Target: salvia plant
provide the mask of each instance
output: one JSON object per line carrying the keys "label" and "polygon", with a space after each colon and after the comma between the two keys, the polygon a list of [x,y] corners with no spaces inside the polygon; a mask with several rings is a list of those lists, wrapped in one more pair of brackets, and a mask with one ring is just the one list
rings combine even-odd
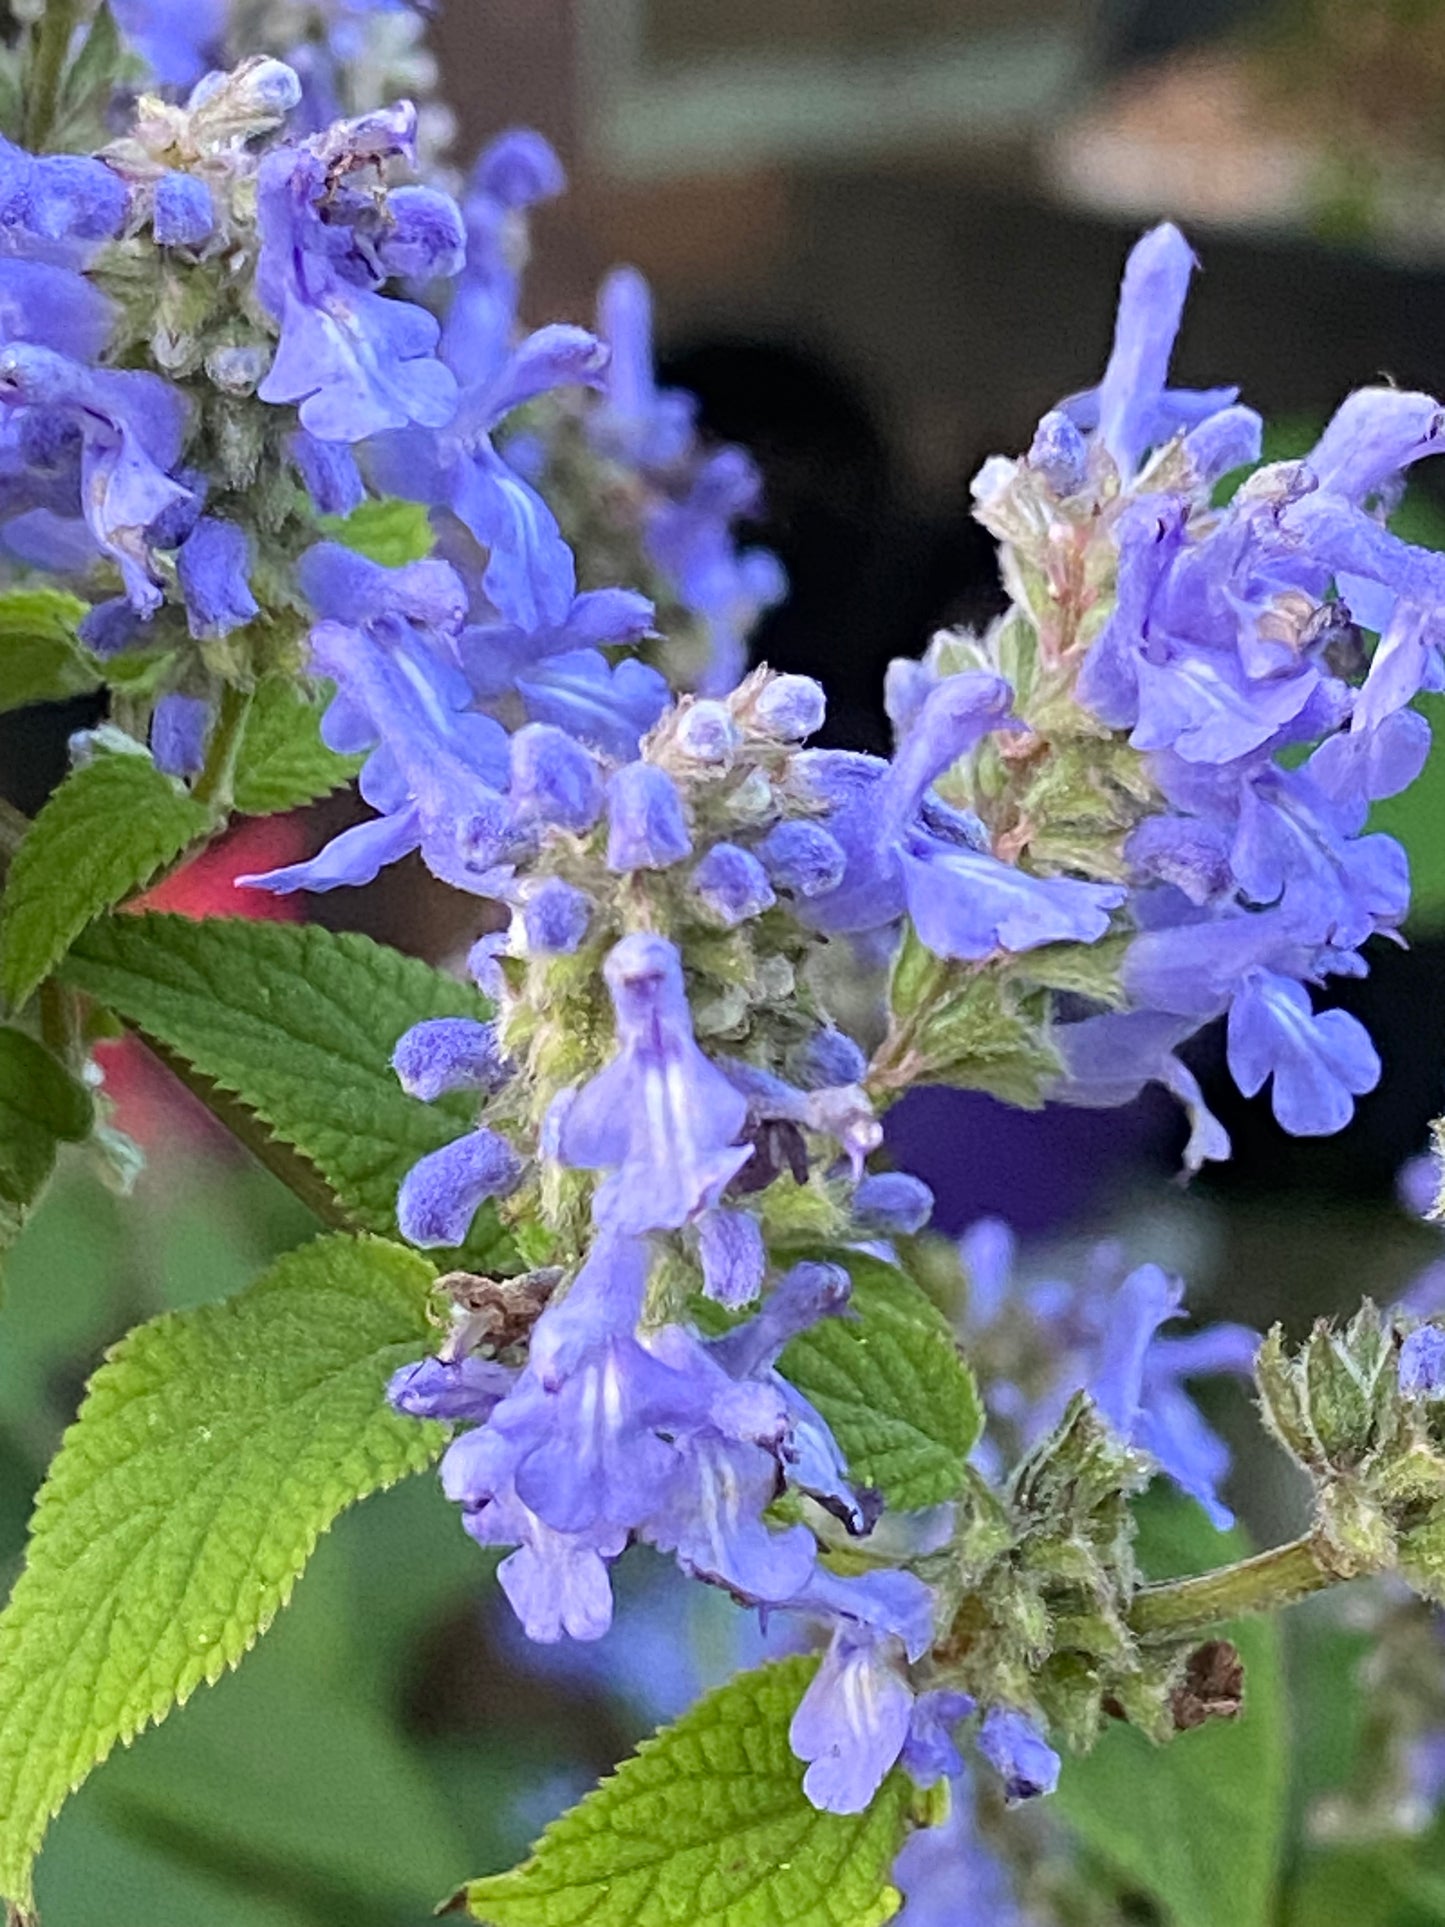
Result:
{"label": "salvia plant", "polygon": [[[824,690],[747,662],[750,626],[786,589],[776,560],[739,539],[759,486],[746,454],[702,440],[689,397],[656,384],[647,286],[622,267],[599,290],[595,327],[520,322],[529,210],[564,186],[542,137],[503,133],[463,176],[445,171],[446,115],[423,100],[435,79],[413,12],[358,0],[50,0],[8,50],[0,94],[0,697],[7,707],[104,690],[104,720],[72,738],[70,772],[35,818],[0,820],[0,1231],[16,1238],[64,1143],[126,1175],[135,1164],[89,1053],[122,1028],[144,1040],[312,1207],[324,1228],[238,1296],[141,1325],[98,1368],[37,1501],[27,1563],[0,1622],[0,1888],[23,1921],[46,1823],[94,1765],[239,1661],[284,1605],[320,1533],[354,1500],[431,1468],[531,1641],[604,1641],[616,1563],[639,1542],[767,1620],[775,1656],[711,1693],[548,1831],[523,1866],[474,1881],[452,1904],[497,1927],[679,1922],[754,1927],[1023,1919],[1003,1886],[998,1810],[1040,1800],[1112,1724],[1186,1750],[1252,1691],[1225,1625],[1361,1574],[1395,1575],[1380,1621],[1381,1676],[1407,1701],[1429,1631],[1405,1599],[1445,1597],[1445,1325],[1429,1292],[1291,1344],[1234,1326],[1184,1327],[1180,1282],[1102,1250],[1069,1282],[1017,1276],[1008,1229],[980,1223],[957,1249],[930,1235],[927,1187],[877,1162],[885,1107],[924,1082],[986,1090],[1014,1104],[1118,1105],[1157,1082],[1187,1109],[1189,1169],[1230,1151],[1179,1048],[1222,1017],[1233,1079],[1297,1135],[1337,1132],[1382,1069],[1363,1025],[1321,999],[1408,910],[1407,859],[1368,814],[1419,775],[1430,741],[1415,695],[1441,686],[1445,561],[1390,530],[1406,471],[1445,444],[1445,413],[1431,396],[1375,386],[1350,395],[1304,460],[1260,466],[1261,419],[1234,391],[1172,388],[1168,368],[1194,258],[1167,224],[1132,249],[1102,379],[1045,415],[1026,454],[989,460],[973,484],[977,516],[997,538],[1009,608],[982,633],[947,631],[888,673],[891,758],[817,747]],[[165,916],[132,900],[239,818],[289,810],[355,780],[356,819],[309,859],[243,879],[257,893],[343,890],[412,855],[470,903],[474,941],[464,976],[313,924]],[[1313,1484],[1313,1523],[1291,1544],[1161,1580],[1136,1552],[1136,1499],[1168,1480],[1223,1530],[1227,1453],[1189,1388],[1218,1373],[1254,1377],[1266,1424]],[[1389,1772],[1439,1784],[1445,1709],[1419,1696]]]}

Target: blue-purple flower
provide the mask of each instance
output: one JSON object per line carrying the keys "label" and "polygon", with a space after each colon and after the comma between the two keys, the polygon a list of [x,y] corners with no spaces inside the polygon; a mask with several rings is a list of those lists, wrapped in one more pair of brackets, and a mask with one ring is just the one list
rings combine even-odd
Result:
{"label": "blue-purple flower", "polygon": [[623,939],[610,953],[604,969],[617,1023],[617,1052],[609,1065],[579,1090],[558,1100],[553,1129],[554,1154],[566,1165],[609,1172],[595,1194],[594,1215],[599,1226],[627,1233],[678,1227],[719,1199],[724,1188],[749,1157],[751,1147],[737,1142],[747,1116],[746,1100],[695,1043],[678,950],[663,937],[638,933]]}
{"label": "blue-purple flower", "polygon": [[809,798],[827,806],[822,824],[844,853],[844,872],[836,886],[807,895],[799,914],[829,932],[859,932],[886,926],[907,911],[924,945],[943,957],[977,961],[1000,950],[1021,951],[1054,941],[1092,942],[1104,934],[1125,893],[1120,888],[1067,878],[1034,876],[980,848],[946,811],[929,809],[928,792],[933,781],[990,732],[1010,727],[1012,691],[1004,680],[979,672],[945,678],[930,691],[904,734],[891,764],[842,752],[806,752],[798,759]]}

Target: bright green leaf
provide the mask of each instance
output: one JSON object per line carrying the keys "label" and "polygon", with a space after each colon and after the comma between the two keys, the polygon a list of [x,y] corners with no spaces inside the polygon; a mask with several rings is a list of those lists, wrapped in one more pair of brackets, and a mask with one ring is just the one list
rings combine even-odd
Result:
{"label": "bright green leaf", "polygon": [[[465,1819],[396,1719],[395,1695],[403,1674],[375,1677],[357,1649],[369,1643],[370,1627],[355,1617],[356,1530],[373,1505],[415,1491],[450,1513],[434,1479],[411,1480],[343,1518],[319,1545],[293,1602],[237,1674],[217,1693],[201,1695],[145,1743],[114,1757],[76,1804],[123,1816],[130,1836],[173,1844],[198,1864],[253,1874],[264,1869],[266,1887],[326,1902],[325,1917],[376,1927],[377,1918],[421,1923],[437,1894],[461,1877],[469,1863]],[[413,1548],[401,1547],[398,1585],[408,1582],[436,1614],[431,1572],[420,1567]],[[461,1596],[478,1581],[478,1552],[453,1517],[448,1520],[465,1572]],[[50,1841],[37,1872],[42,1901],[56,1842]]]}
{"label": "bright green leaf", "polygon": [[[98,998],[212,1088],[204,1094],[236,1132],[267,1158],[267,1137],[293,1149],[312,1175],[311,1200],[325,1215],[359,1228],[394,1234],[396,1189],[413,1162],[457,1136],[475,1121],[476,1101],[460,1093],[427,1105],[404,1094],[389,1064],[401,1032],[420,1019],[444,1016],[486,1017],[489,1008],[472,988],[355,933],[333,933],[319,927],[215,918],[201,922],[154,914],[111,918],[86,933],[66,965],[66,981]],[[464,1250],[480,1262],[499,1256],[496,1216],[484,1209]],[[277,1165],[282,1175],[305,1193],[305,1176]],[[216,1091],[237,1101],[229,1110],[217,1102]]]}
{"label": "bright green leaf", "polygon": [[472,1883],[460,1897],[473,1917],[497,1927],[758,1927],[878,1927],[897,1912],[901,1901],[888,1876],[905,1831],[910,1784],[896,1772],[864,1814],[844,1816],[816,1811],[801,1790],[803,1769],[788,1745],[788,1726],[817,1661],[798,1657],[741,1675],[702,1700],[678,1722],[647,1742],[612,1777],[546,1831],[529,1860],[511,1872]]}
{"label": "bright green leaf", "polygon": [[0,909],[0,989],[15,1007],[21,1004],[62,959],[70,945],[91,920],[142,887],[212,826],[208,812],[143,754],[105,750],[72,771],[35,818],[11,864]]}
{"label": "bright green leaf", "polygon": [[76,640],[76,626],[88,606],[71,595],[52,590],[12,590],[0,596],[0,712],[43,701],[57,701],[98,688],[102,680],[98,668],[85,657]]}
{"label": "bright green leaf", "polygon": [[388,1373],[426,1344],[432,1270],[418,1255],[376,1240],[331,1236],[291,1253],[234,1300],[156,1319],[120,1341],[97,1373],[37,1500],[27,1563],[0,1622],[0,1893],[28,1905],[31,1864],[51,1815],[118,1740],[128,1740],[240,1660],[285,1603],[320,1534],[346,1505],[430,1463],[445,1434],[390,1412],[381,1395]]}
{"label": "bright green leaf", "polygon": [[[1170,1927],[1271,1927],[1283,1842],[1288,1784],[1287,1723],[1278,1625],[1268,1620],[1222,1629],[1236,1643],[1245,1665],[1245,1709],[1237,1723],[1214,1722],[1158,1750],[1131,1728],[1113,1728],[1086,1759],[1067,1761],[1054,1805],[1089,1848],[1129,1886],[1154,1898]],[[1241,1534],[1218,1535],[1196,1508],[1171,1502],[1142,1507],[1141,1562],[1150,1579],[1223,1563],[1248,1551]]]}
{"label": "bright green leaf", "polygon": [[1289,1884],[1283,1909],[1283,1927],[1438,1927],[1445,1918],[1445,1882],[1437,1872],[1416,1865],[1417,1842],[1402,1840],[1362,1847],[1345,1847],[1309,1853]]}
{"label": "bright green leaf", "polygon": [[779,1367],[817,1407],[832,1428],[855,1480],[879,1488],[891,1509],[915,1510],[956,1497],[963,1481],[965,1463],[982,1427],[982,1413],[974,1382],[946,1320],[922,1290],[899,1268],[852,1253],[833,1254],[846,1263],[854,1282],[850,1317],[824,1319],[790,1344]]}
{"label": "bright green leaf", "polygon": [[236,811],[248,815],[263,815],[294,808],[317,799],[353,779],[363,758],[342,756],[327,748],[320,738],[319,724],[326,700],[310,697],[285,677],[272,677],[261,681],[248,715],[235,775],[233,800]]}
{"label": "bright green leaf", "polygon": [[94,135],[104,127],[104,112],[116,83],[139,68],[140,63],[126,51],[109,4],[102,0],[76,55],[65,72],[57,108],[57,132],[62,128],[78,147],[91,144],[76,136]]}
{"label": "bright green leaf", "polygon": [[322,517],[322,525],[328,535],[371,560],[389,567],[397,567],[426,558],[432,551],[435,539],[426,506],[394,498],[369,498],[347,517]]}
{"label": "bright green leaf", "polygon": [[39,1195],[53,1167],[59,1142],[84,1139],[92,1126],[93,1108],[89,1095],[42,1045],[23,1031],[0,1026],[0,1252],[14,1242],[29,1209]]}

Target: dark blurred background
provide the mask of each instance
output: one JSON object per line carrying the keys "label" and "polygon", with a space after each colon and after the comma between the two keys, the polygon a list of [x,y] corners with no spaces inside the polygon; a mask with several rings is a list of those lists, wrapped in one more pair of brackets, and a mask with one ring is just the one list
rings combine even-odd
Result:
{"label": "dark blurred background", "polygon": [[[1445,5],[1416,0],[446,0],[435,31],[463,163],[501,127],[533,123],[562,150],[572,187],[536,217],[529,317],[587,319],[600,273],[629,259],[653,280],[666,378],[698,393],[707,430],[750,447],[767,477],[762,538],[784,558],[794,588],[757,637],[757,657],[827,682],[834,742],[882,748],[881,673],[944,622],[985,620],[1001,603],[990,543],[968,518],[968,481],[989,452],[1023,447],[1044,407],[1095,378],[1107,352],[1118,271],[1138,229],[1167,215],[1189,231],[1203,262],[1175,365],[1184,383],[1238,382],[1295,453],[1352,385],[1379,379],[1445,392]],[[51,1927],[402,1927],[465,1875],[501,1864],[634,1739],[729,1664],[746,1636],[729,1608],[688,1602],[640,1563],[630,1582],[637,1628],[593,1654],[526,1653],[483,1599],[484,1564],[423,1480],[342,1520],[281,1625],[246,1669],[99,1776],[62,1819],[39,1875]],[[1146,1101],[1120,1114],[1010,1113],[982,1097],[925,1092],[891,1120],[894,1155],[934,1183],[947,1232],[989,1210],[1014,1219],[1043,1263],[1104,1229],[1186,1273],[1199,1308],[1264,1324],[1394,1294],[1445,1245],[1393,1202],[1394,1174],[1445,1102],[1445,859],[1445,752],[1412,796],[1380,812],[1410,847],[1418,888],[1409,949],[1372,945],[1370,979],[1340,993],[1374,1031],[1386,1072],[1349,1131],[1325,1143],[1295,1143],[1229,1088],[1210,1036],[1194,1057],[1237,1157],[1184,1192],[1173,1181],[1183,1134],[1168,1104]],[[161,1074],[132,1061],[116,1070],[124,1124],[148,1145],[152,1165],[129,1200],[115,1200],[85,1166],[68,1168],[13,1261],[0,1340],[0,1586],[18,1558],[30,1494],[101,1348],[137,1317],[233,1289],[308,1229],[304,1211],[203,1132]],[[373,890],[311,900],[306,913],[444,961],[478,928],[479,915],[404,865]],[[32,811],[63,771],[66,734],[90,713],[29,710],[0,722],[0,791]],[[1294,1529],[1298,1496],[1259,1449],[1242,1394],[1217,1413],[1242,1450],[1235,1499],[1261,1539]],[[1442,486],[1425,474],[1411,489],[1412,534],[1445,544]],[[314,846],[351,805],[333,799],[294,832]],[[234,908],[221,877],[203,907]]]}

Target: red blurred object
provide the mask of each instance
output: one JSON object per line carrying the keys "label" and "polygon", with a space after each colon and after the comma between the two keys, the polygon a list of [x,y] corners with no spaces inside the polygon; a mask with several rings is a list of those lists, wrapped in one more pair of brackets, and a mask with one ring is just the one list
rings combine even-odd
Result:
{"label": "red blurred object", "polygon": [[[283,816],[243,821],[128,907],[135,910],[165,911],[198,920],[215,916],[280,921],[304,921],[299,898],[235,887],[236,875],[266,870],[301,858],[309,845],[300,817]],[[135,1040],[124,1038],[100,1042],[93,1053],[104,1074],[104,1092],[112,1108],[111,1123],[149,1150],[182,1137],[202,1155],[221,1154],[232,1141],[204,1107]]]}

